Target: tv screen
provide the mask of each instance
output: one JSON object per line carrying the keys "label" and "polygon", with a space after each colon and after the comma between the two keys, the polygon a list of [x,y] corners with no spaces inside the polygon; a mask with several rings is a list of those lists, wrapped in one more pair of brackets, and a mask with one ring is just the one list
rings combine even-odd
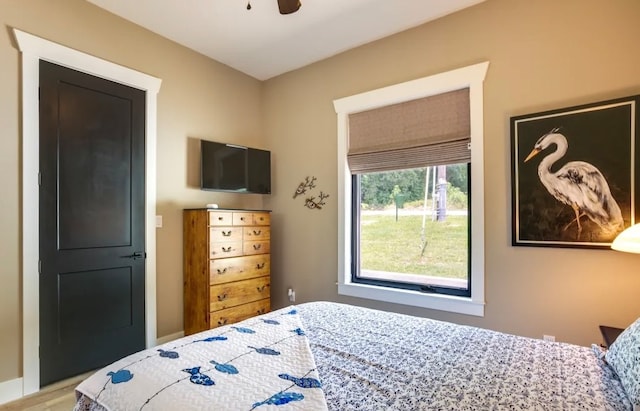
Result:
{"label": "tv screen", "polygon": [[270,151],[253,148],[247,148],[247,168],[248,172],[247,177],[247,191],[251,193],[267,194],[271,194],[271,180]]}
{"label": "tv screen", "polygon": [[270,155],[269,151],[234,145],[201,140],[201,188],[205,190],[238,192],[247,193],[270,194],[271,190]]}

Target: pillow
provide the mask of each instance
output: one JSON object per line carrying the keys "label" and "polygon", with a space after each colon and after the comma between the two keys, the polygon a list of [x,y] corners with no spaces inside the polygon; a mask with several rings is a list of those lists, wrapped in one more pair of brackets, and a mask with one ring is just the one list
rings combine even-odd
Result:
{"label": "pillow", "polygon": [[634,410],[640,410],[640,317],[635,322],[619,335],[605,355],[606,362],[615,370],[629,399],[634,406]]}

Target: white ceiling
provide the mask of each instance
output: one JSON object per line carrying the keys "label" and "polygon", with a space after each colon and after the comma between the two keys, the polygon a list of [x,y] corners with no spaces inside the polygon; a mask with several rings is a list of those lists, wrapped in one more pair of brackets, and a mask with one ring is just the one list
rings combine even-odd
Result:
{"label": "white ceiling", "polygon": [[279,14],[276,0],[251,0],[251,10],[247,10],[247,0],[87,0],[98,6],[163,36],[212,58],[260,80],[264,80],[326,58],[355,47],[419,25],[478,3],[485,0],[302,0],[302,6],[297,13],[286,15]]}

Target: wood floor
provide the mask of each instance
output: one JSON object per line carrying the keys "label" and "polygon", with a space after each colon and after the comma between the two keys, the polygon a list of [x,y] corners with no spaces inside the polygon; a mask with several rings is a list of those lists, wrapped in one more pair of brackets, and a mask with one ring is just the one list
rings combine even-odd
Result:
{"label": "wood floor", "polygon": [[39,392],[8,404],[0,405],[0,411],[71,411],[75,403],[75,398],[74,389],[81,381],[93,374],[93,371],[88,373],[55,383],[44,388]]}

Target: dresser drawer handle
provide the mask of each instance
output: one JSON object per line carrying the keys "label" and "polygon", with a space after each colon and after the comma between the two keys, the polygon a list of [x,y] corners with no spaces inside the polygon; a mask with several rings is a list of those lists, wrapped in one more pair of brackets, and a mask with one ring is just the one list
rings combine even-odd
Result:
{"label": "dresser drawer handle", "polygon": [[223,252],[227,253],[232,251],[232,246],[228,246],[230,247],[221,247]]}
{"label": "dresser drawer handle", "polygon": [[225,274],[227,271],[227,267],[225,267],[225,268],[221,270],[222,269],[217,269],[218,274]]}
{"label": "dresser drawer handle", "polygon": [[242,221],[245,221],[245,217],[240,217],[241,222]]}
{"label": "dresser drawer handle", "polygon": [[226,299],[227,298],[227,294],[225,293],[217,296],[218,301],[220,301],[220,302]]}
{"label": "dresser drawer handle", "polygon": [[220,216],[219,218],[218,216],[218,221],[223,221],[224,218]]}
{"label": "dresser drawer handle", "polygon": [[257,314],[260,315],[265,313],[265,309],[259,309],[258,311],[257,309]]}
{"label": "dresser drawer handle", "polygon": [[226,325],[228,320],[225,318],[221,318],[218,322],[218,324],[219,326]]}
{"label": "dresser drawer handle", "polygon": [[253,234],[257,236],[261,234],[261,230],[253,230]]}
{"label": "dresser drawer handle", "polygon": [[260,263],[256,264],[256,269],[263,269],[265,267],[265,263],[263,262],[264,263]]}
{"label": "dresser drawer handle", "polygon": [[230,230],[228,231],[222,231],[222,235],[226,237],[232,236],[231,235],[232,231]]}
{"label": "dresser drawer handle", "polygon": [[257,287],[257,291],[261,293],[266,289],[267,285],[264,285]]}
{"label": "dresser drawer handle", "polygon": [[256,251],[261,249],[261,244],[254,244],[253,247],[254,251],[255,249]]}

